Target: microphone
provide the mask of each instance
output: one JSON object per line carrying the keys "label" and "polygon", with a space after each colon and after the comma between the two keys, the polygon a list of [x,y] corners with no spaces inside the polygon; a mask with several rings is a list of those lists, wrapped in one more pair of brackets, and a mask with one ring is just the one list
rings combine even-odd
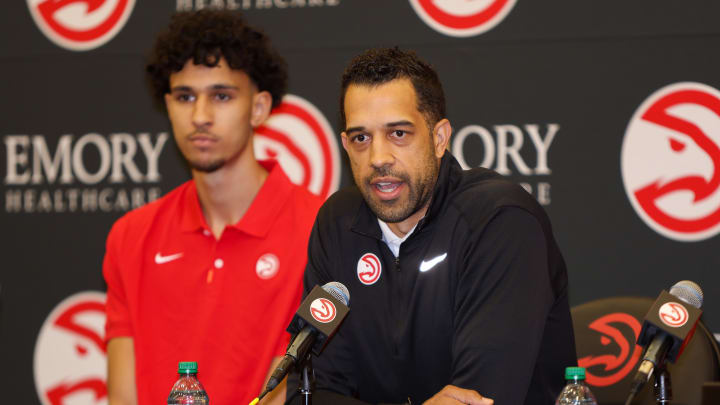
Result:
{"label": "microphone", "polygon": [[669,293],[663,290],[645,317],[640,335],[637,344],[648,347],[632,383],[631,396],[635,395],[650,378],[655,370],[666,361],[674,362],[681,354],[683,350],[692,337],[702,312],[703,293],[698,284],[688,280],[684,280],[677,283],[671,288]]}
{"label": "microphone", "polygon": [[258,398],[261,398],[276,387],[292,368],[304,361],[310,349],[318,357],[328,341],[335,333],[349,311],[349,292],[343,284],[338,282],[330,282],[321,287],[315,286],[303,301],[289,325],[287,331],[294,335],[283,358],[272,374],[263,392]]}

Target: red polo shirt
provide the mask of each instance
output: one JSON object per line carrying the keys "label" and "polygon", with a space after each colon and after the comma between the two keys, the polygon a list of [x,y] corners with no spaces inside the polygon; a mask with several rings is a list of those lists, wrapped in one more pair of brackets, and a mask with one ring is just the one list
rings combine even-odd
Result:
{"label": "red polo shirt", "polygon": [[188,181],[157,201],[128,213],[115,223],[108,237],[103,272],[108,286],[106,335],[108,340],[121,336],[133,337],[135,347],[137,388],[139,405],[164,404],[176,377],[178,361],[198,361],[199,377],[214,404],[248,403],[258,395],[273,357],[284,355],[289,338],[285,330],[301,300],[303,271],[306,263],[307,245],[311,227],[322,199],[291,183],[277,163],[261,162],[271,172],[245,215],[236,225],[226,227],[219,241],[212,235],[201,211],[194,182]]}

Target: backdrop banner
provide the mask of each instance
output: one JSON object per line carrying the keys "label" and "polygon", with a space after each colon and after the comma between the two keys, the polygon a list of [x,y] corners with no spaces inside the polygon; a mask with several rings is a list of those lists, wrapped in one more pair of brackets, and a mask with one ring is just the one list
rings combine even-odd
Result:
{"label": "backdrop banner", "polygon": [[293,181],[324,197],[352,183],[347,157],[341,147],[338,103],[340,74],[350,58],[368,48],[394,45],[415,50],[437,68],[445,88],[453,134],[449,148],[465,168],[485,166],[523,185],[548,212],[569,270],[571,306],[608,296],[656,296],[683,278],[697,282],[705,290],[704,321],[712,331],[720,327],[720,186],[720,23],[720,2],[701,0],[578,1],[478,0],[18,0],[0,5],[0,88],[5,96],[0,101],[0,235],[3,257],[0,275],[0,353],[4,403],[44,404],[107,404],[103,309],[106,288],[101,271],[105,239],[113,222],[129,210],[158,198],[189,178],[189,172],[176,148],[166,116],[154,106],[142,70],[154,38],[176,10],[224,7],[242,11],[252,24],[264,28],[290,66],[290,93],[256,134],[255,155],[278,159]]}

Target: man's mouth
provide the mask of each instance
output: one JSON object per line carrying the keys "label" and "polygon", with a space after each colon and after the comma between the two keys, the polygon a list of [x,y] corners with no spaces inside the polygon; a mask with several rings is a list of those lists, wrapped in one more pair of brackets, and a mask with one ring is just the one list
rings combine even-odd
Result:
{"label": "man's mouth", "polygon": [[384,200],[393,200],[399,197],[405,183],[403,180],[395,177],[386,177],[384,178],[376,178],[370,181],[370,186],[377,198]]}
{"label": "man's mouth", "polygon": [[217,142],[217,138],[211,135],[202,133],[197,133],[190,136],[189,139],[190,143],[197,147],[209,147]]}
{"label": "man's mouth", "polygon": [[394,182],[379,182],[374,184],[375,188],[382,193],[391,193],[397,189],[401,184],[402,183]]}

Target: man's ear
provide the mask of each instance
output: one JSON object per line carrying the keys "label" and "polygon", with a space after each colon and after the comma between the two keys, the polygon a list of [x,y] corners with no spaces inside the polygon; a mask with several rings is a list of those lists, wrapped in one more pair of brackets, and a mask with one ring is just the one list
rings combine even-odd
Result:
{"label": "man's ear", "polygon": [[436,124],[433,130],[433,139],[435,152],[435,156],[438,158],[442,157],[447,149],[452,132],[452,127],[448,119],[444,118],[437,123]]}
{"label": "man's ear", "polygon": [[341,138],[343,147],[347,152],[348,149],[348,141],[349,143],[348,137],[345,131],[344,130],[341,134]]}
{"label": "man's ear", "polygon": [[256,93],[253,97],[252,104],[250,121],[253,128],[261,125],[268,117],[272,108],[272,98],[271,94],[267,91],[262,91]]}

